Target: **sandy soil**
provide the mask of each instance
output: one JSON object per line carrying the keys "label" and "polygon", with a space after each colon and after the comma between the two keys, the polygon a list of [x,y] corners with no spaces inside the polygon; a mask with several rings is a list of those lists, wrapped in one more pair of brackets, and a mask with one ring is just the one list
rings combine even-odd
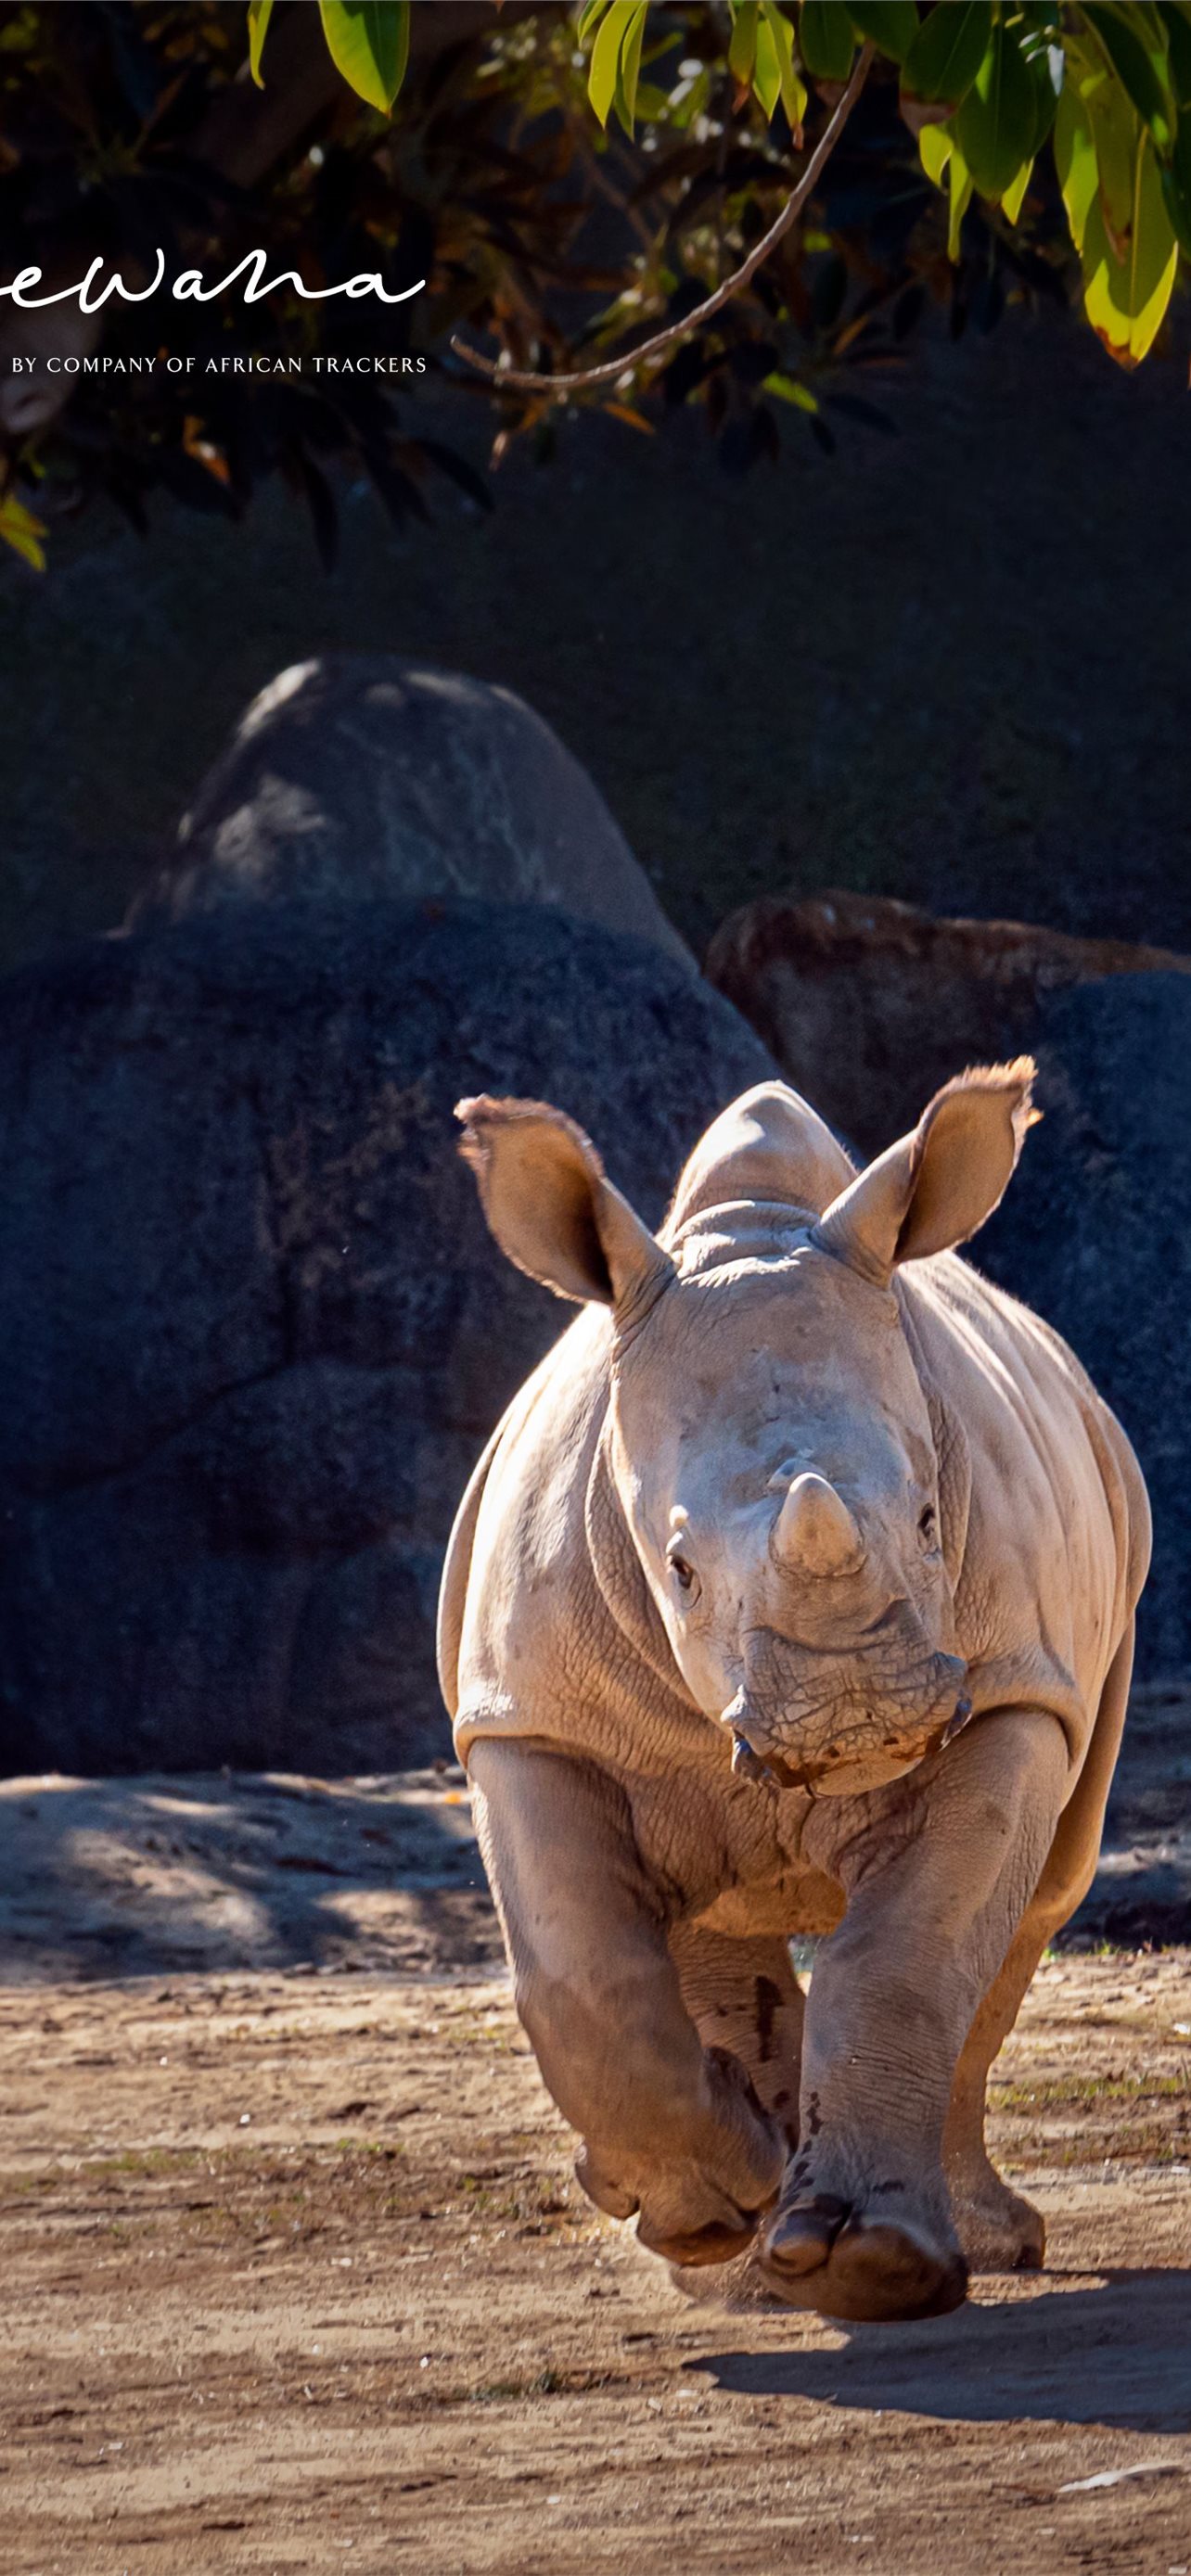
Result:
{"label": "sandy soil", "polygon": [[[1003,2164],[1041,2198],[1051,2229],[1051,2270],[1037,2278],[985,2280],[957,2318],[903,2328],[837,2328],[786,2312],[688,2304],[626,2232],[595,2216],[569,2177],[569,2144],[513,2020],[457,1774],[369,1782],[255,1781],[19,1782],[0,1790],[0,2249],[6,2288],[0,2372],[0,2563],[6,2576],[200,2576],[358,2566],[426,2571],[736,2570],[1095,2571],[1184,2576],[1191,2552],[1191,1950],[1068,1952],[1045,1965],[997,2077],[996,2138]],[[1109,1851],[1108,1896],[1128,1869]]]}

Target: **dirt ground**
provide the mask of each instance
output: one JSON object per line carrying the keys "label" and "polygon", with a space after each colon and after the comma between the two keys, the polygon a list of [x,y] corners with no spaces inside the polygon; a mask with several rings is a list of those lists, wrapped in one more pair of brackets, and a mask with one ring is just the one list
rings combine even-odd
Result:
{"label": "dirt ground", "polygon": [[[844,2328],[770,2309],[689,2303],[622,2229],[594,2214],[569,2176],[569,2146],[513,2018],[459,1775],[447,1770],[368,1781],[255,1780],[19,1781],[0,1787],[0,2254],[6,2283],[0,2373],[0,2564],[5,2576],[206,2576],[358,2566],[426,2571],[751,2571],[1103,2571],[1188,2576],[1191,2546],[1191,1949],[1069,1949],[1046,1962],[996,2078],[996,2150],[1046,2208],[1051,2268],[1042,2276],[983,2280],[959,2316],[909,2327]],[[1083,1937],[1129,1895],[1178,1878],[1191,1850],[1166,1763],[1164,1791],[1134,1771]]]}

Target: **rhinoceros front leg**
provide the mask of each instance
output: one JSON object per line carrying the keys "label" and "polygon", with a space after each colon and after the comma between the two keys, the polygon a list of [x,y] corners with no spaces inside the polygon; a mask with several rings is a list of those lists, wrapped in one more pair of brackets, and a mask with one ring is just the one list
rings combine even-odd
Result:
{"label": "rhinoceros front leg", "polygon": [[[943,2162],[944,2132],[957,2064],[981,1999],[991,1986],[1033,1896],[1051,1845],[1069,1771],[1066,1742],[1058,1723],[1046,1713],[1004,1711],[977,1722],[943,1753],[892,1790],[857,1803],[863,1821],[838,1820],[850,1837],[834,1861],[849,1898],[843,1923],[820,1947],[813,1975],[804,2042],[799,2141],[762,2254],[765,2277],[789,2302],[843,2318],[876,2319],[943,2314],[965,2297],[968,2270],[954,2224]],[[833,1830],[826,1800],[814,1814],[813,1834]]]}
{"label": "rhinoceros front leg", "polygon": [[626,1797],[599,1769],[529,1741],[482,1739],[472,1747],[468,1765],[475,1784],[478,1832],[513,1968],[517,2008],[548,2090],[583,2142],[575,2170],[596,2206],[621,2219],[639,2211],[638,2236],[649,2249],[680,2265],[723,2261],[741,2251],[780,2181],[786,2149],[780,2125],[765,2114],[740,2060],[721,2047],[704,2047],[686,2009],[667,1941],[666,1910],[639,1857]]}
{"label": "rhinoceros front leg", "polygon": [[956,2224],[970,2269],[977,2272],[1040,2268],[1045,2253],[1045,2227],[1041,2212],[1004,2182],[992,2164],[985,2143],[987,2076],[1012,2027],[1043,1950],[1085,1897],[1095,1873],[1107,1804],[1127,1707],[1134,1641],[1132,1621],[1107,1675],[1090,1746],[1075,1791],[1061,1815],[1042,1875],[1002,1966],[977,2010],[958,2065],[945,2133],[944,2160]]}

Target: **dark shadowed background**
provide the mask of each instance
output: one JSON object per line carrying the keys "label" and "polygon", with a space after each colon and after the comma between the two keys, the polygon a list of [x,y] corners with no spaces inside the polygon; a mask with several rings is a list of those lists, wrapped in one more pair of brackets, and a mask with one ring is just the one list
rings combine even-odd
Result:
{"label": "dark shadowed background", "polygon": [[[45,577],[5,570],[0,625],[8,720],[0,749],[0,963],[15,964],[62,934],[114,925],[244,701],[285,664],[333,646],[398,652],[504,682],[523,693],[589,767],[670,912],[699,949],[730,908],[767,889],[845,884],[905,897],[940,911],[995,912],[1191,947],[1191,876],[1183,687],[1191,542],[1191,414],[1176,363],[1156,358],[1133,379],[1113,369],[1080,321],[1048,313],[1034,322],[1009,316],[991,339],[922,347],[881,398],[900,426],[898,439],[848,431],[834,460],[802,447],[738,480],[724,474],[698,419],[680,415],[652,437],[589,415],[564,432],[555,464],[538,469],[517,449],[493,482],[499,507],[489,521],[448,495],[429,526],[395,536],[365,489],[346,497],[340,567],[322,573],[303,511],[270,483],[241,527],[194,516],[159,498],[148,544],[95,508],[75,534],[59,530]],[[482,465],[489,426],[483,406],[411,394],[406,417],[443,428]]]}
{"label": "dark shadowed background", "polygon": [[[1142,1676],[1181,1688],[1191,1642],[1185,1580],[1191,1357],[1183,1322],[1191,1290],[1191,907],[1182,692],[1188,538],[1187,397],[1170,358],[1126,378],[1066,314],[916,343],[883,399],[901,434],[849,433],[832,459],[806,445],[732,477],[692,412],[649,434],[592,414],[564,425],[550,466],[512,449],[489,517],[444,485],[431,522],[396,535],[367,490],[342,484],[339,567],[322,570],[304,511],[268,482],[239,526],[156,499],[147,543],[103,513],[57,530],[44,577],[10,564],[0,600],[0,662],[7,684],[0,895],[3,1186],[13,1235],[3,1333],[8,1359],[0,1757],[10,1768],[425,1760],[446,1740],[430,1655],[434,1587],[456,1495],[510,1392],[564,1317],[496,1260],[451,1147],[459,1090],[533,1091],[578,1115],[651,1216],[706,1116],[775,1060],[864,1153],[879,1149],[963,1061],[1036,1049],[1045,1120],[976,1258],[1065,1332],[1137,1443],[1155,1503],[1159,1545],[1140,1630]],[[206,792],[180,863],[177,824],[251,698],[289,665],[349,655],[247,731]],[[404,660],[517,691],[588,769],[599,797],[522,709],[431,677],[421,718],[388,678]],[[441,392],[407,398],[409,423],[486,463],[487,407]],[[622,832],[676,926],[756,1035],[677,957],[666,958]],[[996,928],[998,915],[1133,947],[1112,956]],[[1181,1829],[1188,1761],[1162,1741],[1175,1809],[1142,1820],[1159,1835]],[[531,902],[486,930],[471,898],[506,903],[519,872]],[[166,863],[127,948],[104,941]],[[322,805],[317,841],[267,818]],[[169,924],[219,889],[233,916]],[[960,913],[993,925],[953,934],[928,917]]]}

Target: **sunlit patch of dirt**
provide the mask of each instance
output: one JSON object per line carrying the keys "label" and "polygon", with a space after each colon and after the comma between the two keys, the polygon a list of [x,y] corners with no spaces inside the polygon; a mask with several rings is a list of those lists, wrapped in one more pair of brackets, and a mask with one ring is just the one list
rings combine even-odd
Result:
{"label": "sunlit patch of dirt", "polygon": [[[1046,2210],[1051,2250],[1046,2274],[983,2280],[958,2316],[906,2328],[844,2328],[788,2311],[689,2307],[627,2231],[593,2211],[571,2176],[571,2139],[545,2096],[498,1970],[491,1919],[477,1890],[460,1938],[456,1863],[418,1894],[417,1939],[439,1965],[429,1977],[399,1965],[411,1918],[391,1914],[389,1972],[361,1966],[376,1929],[347,1940],[340,1915],[330,1958],[97,1979],[85,1943],[70,1947],[96,1891],[58,1896],[57,1953],[75,1972],[30,1974],[0,1990],[0,2250],[5,2288],[0,2374],[0,2563],[15,2576],[183,2576],[370,2566],[377,2571],[655,2571],[894,2570],[1163,2570],[1186,2563],[1191,2509],[1191,1952],[1061,1954],[1044,1963],[994,2083],[996,2152]],[[329,1789],[322,1819],[339,1838],[343,1809]],[[156,1922],[168,1923],[169,1877],[152,1895]]]}

